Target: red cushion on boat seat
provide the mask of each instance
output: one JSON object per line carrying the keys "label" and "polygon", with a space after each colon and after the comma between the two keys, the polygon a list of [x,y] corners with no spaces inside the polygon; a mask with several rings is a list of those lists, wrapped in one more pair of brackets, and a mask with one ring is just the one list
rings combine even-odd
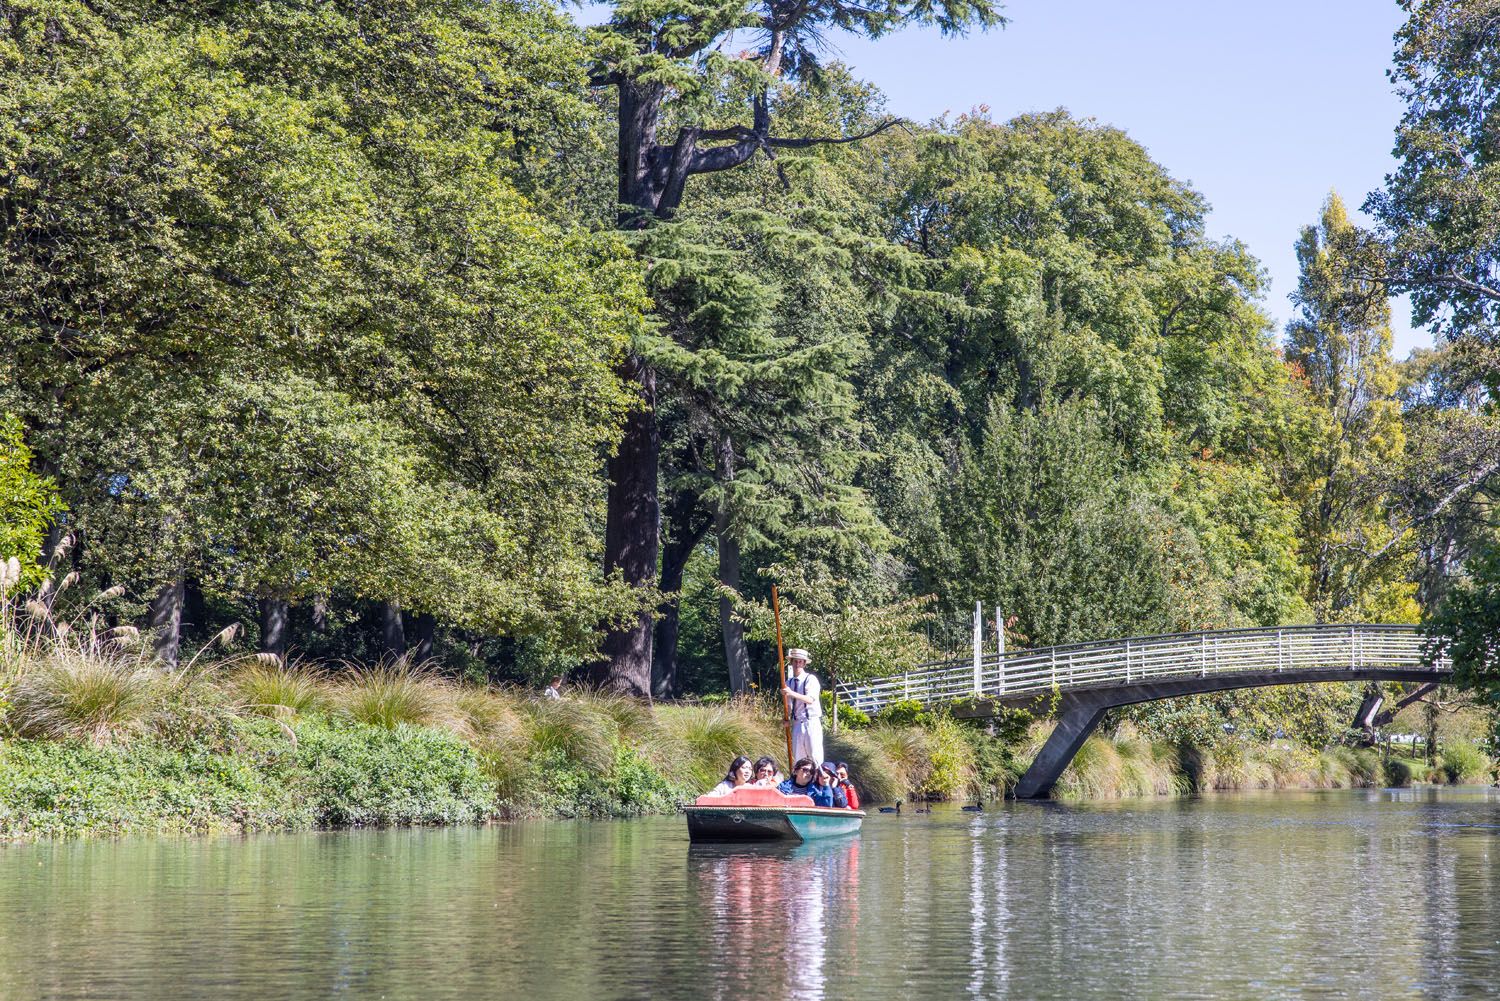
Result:
{"label": "red cushion on boat seat", "polygon": [[813,805],[811,798],[805,795],[784,795],[775,789],[768,787],[749,787],[738,789],[726,795],[702,795],[695,800],[695,805],[704,806],[755,806],[778,807],[809,807]]}

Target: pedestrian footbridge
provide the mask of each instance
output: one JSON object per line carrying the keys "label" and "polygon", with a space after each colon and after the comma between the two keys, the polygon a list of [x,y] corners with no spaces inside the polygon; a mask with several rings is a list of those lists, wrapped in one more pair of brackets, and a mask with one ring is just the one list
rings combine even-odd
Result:
{"label": "pedestrian footbridge", "polygon": [[1452,671],[1447,656],[1429,654],[1430,641],[1411,626],[1363,625],[1323,625],[1315,626],[1226,630],[1129,638],[1013,651],[982,651],[976,635],[975,654],[969,658],[922,665],[912,671],[858,685],[838,686],[839,700],[868,713],[896,700],[913,699],[927,704],[969,700],[976,715],[992,714],[997,706],[1019,704],[1057,692],[1057,726],[1017,786],[1018,798],[1044,797],[1109,708],[1141,702],[1234,689],[1292,684],[1355,681],[1443,681]]}

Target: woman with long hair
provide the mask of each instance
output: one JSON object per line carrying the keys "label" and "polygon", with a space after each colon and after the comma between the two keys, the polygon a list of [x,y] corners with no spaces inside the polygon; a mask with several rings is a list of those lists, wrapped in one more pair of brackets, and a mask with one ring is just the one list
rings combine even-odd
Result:
{"label": "woman with long hair", "polygon": [[727,795],[739,788],[749,786],[753,778],[753,767],[750,759],[742,754],[734,758],[730,765],[724,780],[708,793],[715,796]]}

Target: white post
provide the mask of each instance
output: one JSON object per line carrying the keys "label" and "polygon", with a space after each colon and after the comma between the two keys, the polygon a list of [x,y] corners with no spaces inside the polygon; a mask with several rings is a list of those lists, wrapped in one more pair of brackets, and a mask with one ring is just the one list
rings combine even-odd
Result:
{"label": "white post", "polygon": [[997,664],[998,686],[999,691],[1003,694],[1005,685],[1004,678],[1006,649],[1005,642],[1003,613],[998,604],[995,608],[995,629],[997,645]]}
{"label": "white post", "polygon": [[982,602],[976,601],[974,620],[973,641],[973,693],[978,696],[982,691],[982,655],[983,633],[983,611]]}

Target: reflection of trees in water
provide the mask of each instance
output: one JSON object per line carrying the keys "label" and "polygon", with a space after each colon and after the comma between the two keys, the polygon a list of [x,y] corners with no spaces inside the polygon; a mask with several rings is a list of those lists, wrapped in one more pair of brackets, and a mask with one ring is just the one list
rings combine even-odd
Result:
{"label": "reflection of trees in water", "polygon": [[794,846],[694,846],[689,855],[689,881],[711,945],[703,976],[708,982],[705,994],[714,999],[750,996],[822,999],[827,981],[838,974],[840,958],[829,951],[829,927],[835,921],[841,929],[850,930],[858,924],[858,838]]}

